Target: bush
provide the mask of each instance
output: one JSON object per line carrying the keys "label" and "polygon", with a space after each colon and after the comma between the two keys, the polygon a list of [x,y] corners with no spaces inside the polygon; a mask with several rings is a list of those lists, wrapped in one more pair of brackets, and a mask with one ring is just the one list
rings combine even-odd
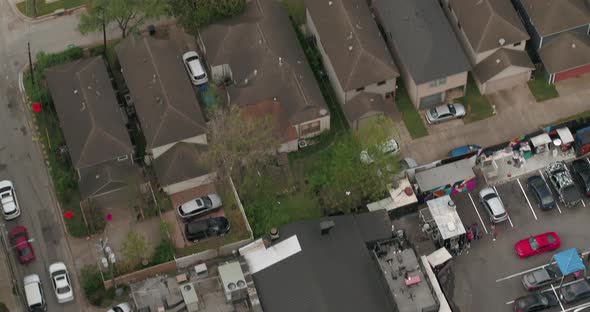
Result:
{"label": "bush", "polygon": [[84,266],[81,271],[81,285],[85,295],[89,302],[93,305],[97,306],[101,305],[107,294],[100,272],[97,266]]}
{"label": "bush", "polygon": [[1,302],[0,303],[0,312],[9,312],[9,311],[5,304]]}
{"label": "bush", "polygon": [[155,249],[150,262],[150,265],[156,265],[170,261],[174,259],[175,253],[175,247],[173,243],[170,239],[166,238],[165,237]]}

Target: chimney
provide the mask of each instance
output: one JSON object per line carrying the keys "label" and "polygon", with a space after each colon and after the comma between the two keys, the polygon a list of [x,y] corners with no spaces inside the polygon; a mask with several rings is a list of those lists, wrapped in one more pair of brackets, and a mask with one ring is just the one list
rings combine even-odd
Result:
{"label": "chimney", "polygon": [[272,228],[270,231],[270,235],[271,241],[275,241],[280,238],[279,233],[279,232],[278,228]]}
{"label": "chimney", "polygon": [[329,234],[330,230],[335,226],[335,224],[333,220],[329,220],[325,221],[321,221],[320,224],[321,235],[325,235]]}

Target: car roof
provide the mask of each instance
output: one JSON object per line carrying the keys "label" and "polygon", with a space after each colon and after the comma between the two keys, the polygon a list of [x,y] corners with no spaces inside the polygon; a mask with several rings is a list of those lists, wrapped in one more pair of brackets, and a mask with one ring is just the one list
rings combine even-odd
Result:
{"label": "car roof", "polygon": [[537,270],[530,273],[534,278],[537,282],[542,282],[551,279],[551,276],[547,270],[543,268],[544,269]]}
{"label": "car roof", "polygon": [[443,114],[450,113],[450,111],[448,105],[444,104],[446,105],[440,105],[436,107],[435,108],[435,109],[439,115]]}
{"label": "car roof", "polygon": [[490,207],[490,208],[495,215],[502,214],[506,212],[501,201],[500,201],[499,197],[495,197],[488,200],[487,201]]}

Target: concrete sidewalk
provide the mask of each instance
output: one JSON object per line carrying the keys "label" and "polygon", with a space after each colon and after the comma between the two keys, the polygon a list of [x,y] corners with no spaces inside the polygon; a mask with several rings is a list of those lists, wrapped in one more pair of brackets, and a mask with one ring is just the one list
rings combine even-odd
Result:
{"label": "concrete sidewalk", "polygon": [[9,259],[7,258],[7,254],[5,254],[3,249],[0,248],[0,302],[4,303],[8,309],[8,311],[22,311],[21,306],[18,302],[18,298],[13,294],[12,286],[13,282],[9,271],[8,264]]}
{"label": "concrete sidewalk", "polygon": [[440,131],[418,139],[401,143],[405,155],[414,158],[419,164],[427,163],[446,157],[451,149],[468,144],[476,144],[484,147],[498,144],[539,129],[543,126],[564,118],[572,116],[590,109],[590,74],[579,78],[574,78],[563,83],[578,85],[577,92],[571,91],[557,98],[538,103],[535,102],[530,91],[526,85],[520,85],[511,90],[496,94],[490,97],[492,103],[496,104],[497,115],[484,120]]}

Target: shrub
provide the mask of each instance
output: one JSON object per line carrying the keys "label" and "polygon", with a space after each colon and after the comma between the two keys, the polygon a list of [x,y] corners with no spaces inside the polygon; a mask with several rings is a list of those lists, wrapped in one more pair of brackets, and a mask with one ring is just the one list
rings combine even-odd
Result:
{"label": "shrub", "polygon": [[84,266],[81,271],[81,285],[83,290],[86,297],[90,303],[97,306],[101,305],[106,295],[106,291],[104,285],[100,272],[97,266]]}
{"label": "shrub", "polygon": [[0,303],[0,312],[9,312],[9,311],[5,304],[1,302]]}
{"label": "shrub", "polygon": [[175,251],[175,247],[173,243],[170,239],[166,238],[165,237],[155,249],[150,262],[150,265],[156,265],[170,261],[174,259]]}

